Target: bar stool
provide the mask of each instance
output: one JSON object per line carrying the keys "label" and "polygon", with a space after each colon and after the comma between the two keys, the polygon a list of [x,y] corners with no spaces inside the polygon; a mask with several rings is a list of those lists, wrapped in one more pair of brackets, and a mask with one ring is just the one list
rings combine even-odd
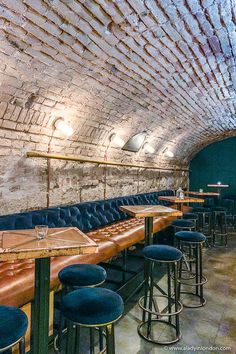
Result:
{"label": "bar stool", "polygon": [[208,222],[208,234],[210,235],[211,232],[210,227],[210,223],[211,209],[206,207],[197,207],[193,208],[193,213],[197,214],[198,215],[199,225],[199,231],[204,232],[207,225],[207,220]]}
{"label": "bar stool", "polygon": [[[218,206],[210,208],[212,212],[211,219],[211,227],[213,238],[213,245],[216,246],[224,246],[226,247],[228,243],[227,223],[227,215],[226,217],[227,209],[224,207]],[[216,242],[216,236],[220,236],[220,242]],[[220,232],[217,233],[217,225]]]}
{"label": "bar stool", "polygon": [[190,231],[195,229],[195,224],[194,222],[190,220],[181,219],[177,219],[172,222],[172,226],[174,227],[176,232],[182,230],[188,230]]}
{"label": "bar stool", "polygon": [[[65,287],[63,293],[62,291],[62,296],[69,292],[69,291],[77,289],[77,288],[94,287],[98,286],[104,283],[107,277],[107,274],[104,268],[98,265],[92,264],[74,264],[68,266],[64,268],[58,273],[58,277],[60,281]],[[57,352],[61,350],[61,345],[62,337],[65,332],[64,325],[61,314],[60,312],[58,335],[54,338],[54,348]],[[99,333],[100,343],[100,347],[104,346],[103,345],[103,334],[101,330]],[[94,334],[90,333],[90,337]]]}
{"label": "bar stool", "polygon": [[[139,299],[139,307],[143,310],[142,320],[138,327],[138,332],[141,337],[150,342],[165,345],[175,343],[181,339],[181,335],[179,321],[179,315],[183,308],[182,304],[178,300],[178,268],[182,255],[181,251],[173,247],[165,245],[150,245],[143,248],[143,253],[147,267],[147,272],[145,282],[145,295]],[[153,325],[158,322],[164,324],[174,329],[175,335],[173,339],[167,340],[159,340],[154,338],[153,333],[154,335]],[[154,282],[154,268],[156,264],[165,264],[167,267],[167,293]],[[167,307],[162,311],[160,311],[156,302],[155,303],[156,298],[163,298],[167,299]],[[160,291],[161,295],[154,295],[153,291],[155,286]],[[173,271],[173,290],[172,288],[171,267]],[[167,317],[169,320],[163,320],[162,317]],[[174,316],[175,324],[171,323]],[[174,310],[171,309],[174,305]],[[146,318],[146,313],[147,315],[147,321]]]}
{"label": "bar stool", "polygon": [[[177,219],[172,222],[172,226],[174,227],[175,231],[175,233],[179,231],[195,231],[196,229],[196,225],[194,221],[183,219]],[[192,267],[193,258],[192,255],[192,249],[190,244],[186,250],[182,249],[183,255],[183,260],[187,271],[191,271]]]}
{"label": "bar stool", "polygon": [[[80,354],[80,327],[86,327],[91,328],[98,327],[106,329],[106,354],[115,354],[114,323],[122,316],[124,309],[123,299],[116,293],[108,289],[100,288],[82,288],[69,293],[62,299],[62,312],[68,323],[68,328],[66,348],[66,354]],[[90,342],[90,353],[94,354],[94,341],[92,337],[92,342]]]}
{"label": "bar stool", "polygon": [[28,319],[25,313],[21,309],[13,307],[5,306],[0,306],[0,353],[10,350],[14,346],[18,344],[19,346],[19,354],[25,354],[25,335],[28,325]]}
{"label": "bar stool", "polygon": [[104,268],[98,265],[94,264],[74,264],[68,266],[64,268],[58,273],[58,277],[60,281],[67,289],[67,291],[74,289],[78,287],[93,287],[98,286],[105,282],[107,276],[106,272]]}
{"label": "bar stool", "polygon": [[184,219],[192,221],[195,225],[195,231],[198,227],[198,215],[194,213],[188,212],[189,213],[185,213],[183,216]]}
{"label": "bar stool", "polygon": [[[178,247],[181,251],[184,245],[193,247],[195,259],[194,263],[195,267],[194,274],[193,272],[194,277],[192,275],[187,278],[182,278],[182,259],[181,259],[179,271],[179,287],[178,292],[180,297],[181,294],[185,294],[198,297],[200,301],[200,304],[192,305],[188,305],[182,302],[184,307],[193,308],[204,306],[206,302],[205,298],[203,296],[203,286],[207,281],[206,277],[203,275],[202,258],[202,251],[203,243],[205,242],[206,238],[202,233],[189,231],[180,231],[175,234],[175,236],[178,242]],[[195,292],[181,291],[181,285],[189,286],[191,287],[195,287]],[[193,278],[196,279],[194,283],[187,282],[188,280],[192,280]]]}

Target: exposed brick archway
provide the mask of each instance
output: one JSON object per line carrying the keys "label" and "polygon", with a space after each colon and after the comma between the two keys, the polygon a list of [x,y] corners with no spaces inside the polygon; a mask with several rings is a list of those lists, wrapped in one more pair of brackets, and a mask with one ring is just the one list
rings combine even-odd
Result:
{"label": "exposed brick archway", "polygon": [[[187,165],[195,152],[208,143],[231,134],[236,127],[235,109],[236,68],[235,64],[236,46],[236,0],[52,0],[0,0],[0,129],[2,137],[2,156],[23,156],[27,150],[47,151],[52,135],[52,151],[125,161],[154,162],[160,165]],[[148,139],[155,149],[155,154],[149,155],[142,151],[137,154],[124,153],[109,142],[109,137],[115,130],[126,141],[131,135],[144,130],[148,131]],[[75,133],[70,139],[66,139],[53,132],[53,121],[60,116],[71,122]],[[174,159],[166,158],[162,152],[167,146],[175,152]]]}

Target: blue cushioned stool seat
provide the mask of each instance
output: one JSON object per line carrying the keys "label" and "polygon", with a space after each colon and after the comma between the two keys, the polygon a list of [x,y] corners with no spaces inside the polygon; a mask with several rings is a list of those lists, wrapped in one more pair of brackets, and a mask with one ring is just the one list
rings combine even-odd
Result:
{"label": "blue cushioned stool seat", "polygon": [[8,347],[19,341],[23,336],[24,338],[28,325],[28,320],[26,314],[21,310],[15,307],[3,306],[0,305],[0,350]]}
{"label": "blue cushioned stool seat", "polygon": [[92,264],[74,264],[63,268],[59,273],[58,275],[60,282],[66,286],[75,287],[84,287],[97,286],[103,283],[106,279],[107,274],[106,273],[105,269],[98,265]]}
{"label": "blue cushioned stool seat", "polygon": [[68,294],[63,298],[62,305],[62,311],[64,316],[71,321],[84,326],[94,326],[96,325],[101,326],[115,321],[122,315],[124,310],[124,306],[122,298],[116,293],[108,289],[100,288],[85,288],[76,290]]}
{"label": "blue cushioned stool seat", "polygon": [[197,220],[198,218],[197,214],[189,212],[190,213],[185,213],[183,216],[184,219]]}
{"label": "blue cushioned stool seat", "polygon": [[194,207],[192,211],[194,212],[192,213],[198,213],[211,212],[211,209],[207,207]]}
{"label": "blue cushioned stool seat", "polygon": [[215,206],[210,209],[213,211],[226,212],[227,210],[227,208],[220,206]]}
{"label": "blue cushioned stool seat", "polygon": [[176,233],[175,232],[175,236],[178,240],[182,241],[191,242],[202,242],[206,240],[206,236],[201,233],[197,232],[189,231],[180,231]]}
{"label": "blue cushioned stool seat", "polygon": [[182,228],[194,228],[195,226],[194,222],[190,221],[192,220],[177,219],[172,222],[172,226],[174,226]]}
{"label": "blue cushioned stool seat", "polygon": [[169,261],[171,262],[180,260],[182,256],[182,252],[176,248],[166,245],[149,245],[151,246],[146,246],[143,250],[143,254],[145,258],[158,261]]}

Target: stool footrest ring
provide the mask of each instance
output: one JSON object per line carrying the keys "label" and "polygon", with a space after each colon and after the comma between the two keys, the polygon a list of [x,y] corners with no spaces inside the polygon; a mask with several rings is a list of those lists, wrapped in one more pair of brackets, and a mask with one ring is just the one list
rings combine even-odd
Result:
{"label": "stool footrest ring", "polygon": [[201,300],[201,303],[197,305],[188,305],[184,304],[183,300],[182,303],[183,307],[188,308],[196,308],[203,307],[206,303],[206,299],[203,297],[202,297],[199,295],[191,292],[181,291],[180,294],[184,294],[197,297]]}
{"label": "stool footrest ring", "polygon": [[[167,312],[160,312],[152,311],[149,309],[143,306],[142,301],[143,301],[145,297],[144,296],[140,298],[138,304],[141,309],[146,312],[159,317],[170,316],[178,315],[183,309],[183,305],[182,304],[179,300],[178,302],[178,307],[179,307],[178,311],[169,313]],[[168,296],[164,295],[154,295],[153,298],[168,298]],[[175,302],[173,298],[172,297],[171,301],[174,306]],[[151,297],[149,296],[146,298],[148,299]]]}
{"label": "stool footrest ring", "polygon": [[202,281],[201,281],[197,283],[192,283],[190,284],[183,281],[180,279],[186,280],[188,279],[184,279],[182,278],[178,279],[178,281],[181,285],[192,286],[198,286],[203,285],[207,283],[207,279],[203,274],[202,277]]}
{"label": "stool footrest ring", "polygon": [[[139,323],[138,328],[138,334],[144,339],[149,342],[161,345],[168,345],[173,344],[179,341],[182,337],[182,333],[180,332],[177,334],[175,339],[170,341],[160,341],[153,339],[150,335],[149,337],[143,334],[141,330],[143,326],[147,324],[149,322],[147,321]],[[163,323],[174,328],[177,332],[177,329],[175,325],[163,320],[156,319],[152,319],[151,322],[156,322]]]}

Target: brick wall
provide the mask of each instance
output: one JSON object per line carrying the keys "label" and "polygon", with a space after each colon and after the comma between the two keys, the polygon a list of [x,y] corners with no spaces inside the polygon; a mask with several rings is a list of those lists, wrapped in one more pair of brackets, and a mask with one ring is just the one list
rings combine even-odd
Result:
{"label": "brick wall", "polygon": [[[236,53],[235,0],[188,0],[184,1],[168,0],[93,0],[87,1],[49,0],[0,0],[0,155],[1,181],[0,192],[2,196],[1,213],[45,206],[47,187],[46,162],[42,160],[25,160],[25,153],[29,150],[47,151],[50,140],[52,152],[111,159],[116,161],[146,163],[172,167],[186,167],[194,154],[206,144],[235,134],[236,125],[235,98],[236,74],[235,57]],[[53,205],[81,200],[148,190],[181,184],[177,176],[150,170],[142,171],[112,168],[53,162],[50,201]],[[142,152],[135,154],[124,153],[109,142],[109,136],[114,132],[119,133],[125,141],[134,134],[143,130],[147,131],[148,140],[155,149],[155,154],[149,155]],[[62,117],[74,127],[74,134],[69,140],[53,132],[53,123],[57,117]],[[175,154],[174,159],[166,158],[162,152],[168,146]]]}
{"label": "brick wall", "polygon": [[[51,160],[50,175],[49,206],[65,204],[76,203],[82,201],[108,198],[141,192],[153,191],[158,189],[175,188],[180,185],[185,186],[187,182],[187,174],[182,172],[161,171],[107,166],[101,166],[94,164],[71,162],[55,160]],[[0,214],[5,214],[27,210],[47,207],[48,170],[47,161],[43,159],[29,158],[26,157],[26,152],[30,150],[40,149],[47,151],[47,139],[43,135],[0,129],[0,164],[1,168],[0,183],[0,195],[1,201]],[[109,158],[109,148],[98,148],[95,144],[78,143],[78,147],[73,149],[66,146],[67,140],[55,138],[52,142],[53,151],[61,153],[80,153],[84,156],[94,157],[95,153],[99,158]],[[125,154],[118,149],[114,148],[110,148],[113,152],[112,157],[116,156],[117,162],[126,155],[126,161],[132,161],[133,154],[129,153]],[[146,160],[139,158],[140,164]]]}

